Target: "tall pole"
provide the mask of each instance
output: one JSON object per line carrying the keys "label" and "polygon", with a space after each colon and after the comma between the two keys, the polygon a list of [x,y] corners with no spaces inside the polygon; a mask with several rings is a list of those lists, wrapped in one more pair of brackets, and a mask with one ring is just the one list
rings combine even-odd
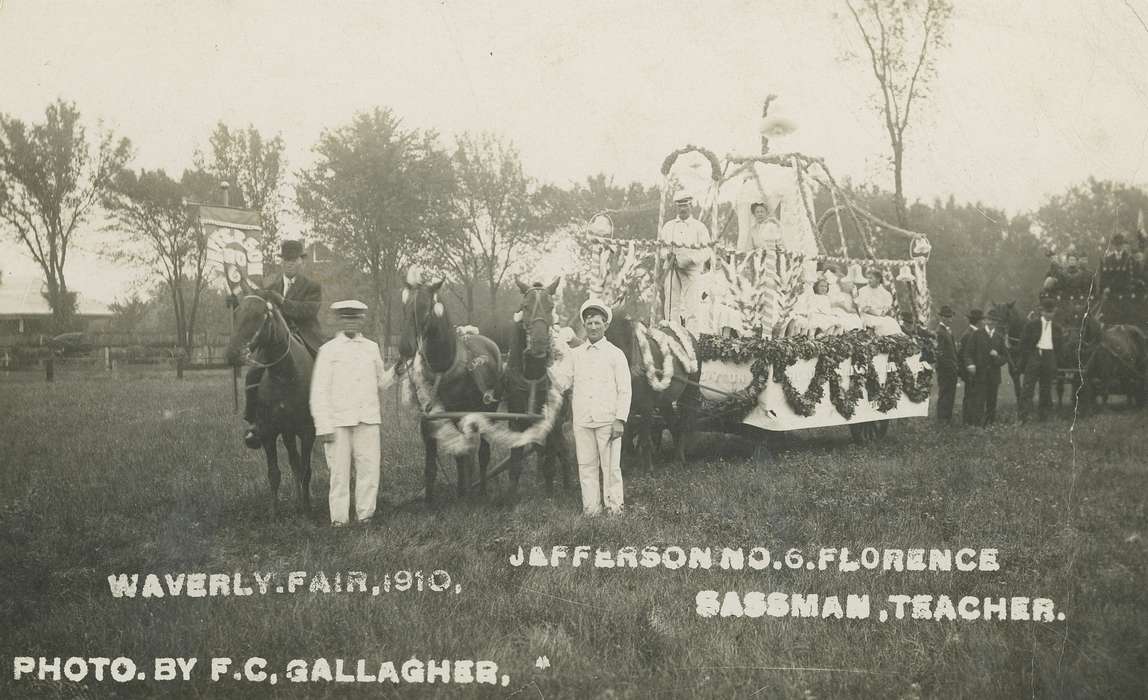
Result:
{"label": "tall pole", "polygon": [[[232,369],[233,399],[233,409],[235,413],[239,413],[238,385],[239,377],[239,367],[233,364]],[[233,294],[229,294],[227,298],[227,304],[231,311],[230,317],[231,333],[231,339],[234,340],[235,330],[235,314],[238,304],[238,300]],[[224,180],[220,185],[223,206],[229,206],[229,194],[230,184]]]}

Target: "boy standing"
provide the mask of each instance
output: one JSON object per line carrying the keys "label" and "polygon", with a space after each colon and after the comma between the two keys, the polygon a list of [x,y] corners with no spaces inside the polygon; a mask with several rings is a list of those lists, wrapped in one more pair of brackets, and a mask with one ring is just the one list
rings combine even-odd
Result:
{"label": "boy standing", "polygon": [[573,385],[573,429],[578,463],[584,515],[597,515],[604,507],[612,513],[619,513],[623,505],[623,485],[620,465],[621,440],[630,408],[632,390],[629,367],[624,353],[604,337],[612,316],[609,306],[594,300],[588,300],[579,311],[589,341],[572,349],[564,362],[552,369],[554,383],[564,391]]}
{"label": "boy standing", "polygon": [[380,472],[380,431],[381,418],[379,392],[393,382],[393,372],[384,369],[378,345],[361,334],[368,306],[356,300],[345,300],[330,305],[338,318],[340,330],[337,336],[320,347],[312,377],[310,403],[318,440],[323,443],[330,474],[329,506],[332,525],[339,528],[350,521],[350,481],[352,459],[355,465],[356,486],[355,499],[357,521],[368,523],[375,513]]}

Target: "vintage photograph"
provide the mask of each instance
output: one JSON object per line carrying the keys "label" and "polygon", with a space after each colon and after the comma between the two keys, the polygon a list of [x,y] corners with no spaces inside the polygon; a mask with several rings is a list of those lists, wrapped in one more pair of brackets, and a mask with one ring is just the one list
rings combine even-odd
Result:
{"label": "vintage photograph", "polygon": [[0,0],[0,697],[17,698],[882,698],[1145,698],[1148,689],[1148,0],[717,0],[710,2],[123,0]]}

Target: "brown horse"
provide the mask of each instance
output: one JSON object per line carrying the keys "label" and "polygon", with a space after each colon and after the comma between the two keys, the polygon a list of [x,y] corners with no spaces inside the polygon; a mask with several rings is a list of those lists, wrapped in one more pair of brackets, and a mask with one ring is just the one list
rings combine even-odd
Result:
{"label": "brown horse", "polygon": [[299,509],[305,511],[310,509],[311,452],[315,438],[315,429],[309,406],[310,381],[313,367],[312,356],[302,342],[290,332],[285,319],[274,304],[257,295],[246,295],[236,309],[236,327],[226,352],[227,361],[234,365],[244,362],[265,368],[257,393],[256,423],[266,457],[268,479],[271,491],[271,511],[277,513],[280,478],[276,441],[281,436],[296,482]]}
{"label": "brown horse", "polygon": [[[684,465],[686,444],[693,431],[701,399],[698,383],[701,372],[700,359],[695,373],[687,373],[685,366],[675,357],[673,361],[673,376],[669,387],[659,392],[652,387],[642,367],[642,354],[638,338],[638,323],[627,316],[614,318],[606,332],[606,338],[623,351],[629,364],[632,382],[632,394],[630,418],[627,422],[626,445],[632,441],[639,454],[642,468],[648,471],[652,465],[652,456],[660,446],[662,420],[669,429],[674,440],[675,456],[680,465]],[[654,367],[661,367],[664,355],[657,343],[649,342]],[[691,336],[681,340],[691,343],[695,356],[697,352],[696,343]]]}
{"label": "brown horse", "polygon": [[[401,357],[422,367],[422,378],[429,391],[419,393],[420,408],[425,413],[436,404],[444,411],[482,412],[491,410],[498,402],[496,392],[501,376],[501,352],[492,341],[481,335],[459,336],[444,306],[437,297],[442,281],[427,285],[412,274],[403,291],[403,324],[399,347]],[[424,483],[426,503],[433,503],[438,463],[438,443],[434,433],[442,423],[423,419],[420,424],[425,453]],[[460,497],[468,494],[472,478],[473,457],[469,454],[455,455],[458,473],[457,490]],[[482,438],[479,443],[480,492],[485,494],[490,451],[490,444]],[[458,420],[451,420],[457,428]]]}
{"label": "brown horse", "polygon": [[[555,359],[551,341],[551,329],[554,323],[554,295],[560,280],[556,279],[547,288],[538,283],[528,286],[516,279],[516,283],[523,296],[522,304],[515,316],[508,360],[503,376],[504,397],[509,412],[541,414],[550,390],[549,368]],[[548,494],[553,492],[556,459],[561,467],[562,489],[569,488],[574,467],[563,432],[564,425],[570,418],[569,401],[564,399],[560,415],[539,451],[540,469],[544,477]],[[513,448],[510,453],[511,492],[516,494],[522,469],[522,461],[527,448]],[[526,421],[511,421],[510,427],[521,432],[531,425]]]}
{"label": "brown horse", "polygon": [[1138,327],[1128,324],[1104,326],[1098,342],[1094,343],[1084,362],[1083,380],[1089,391],[1088,396],[1099,396],[1104,402],[1111,393],[1124,394],[1132,404],[1139,408],[1143,407],[1148,396],[1148,335]]}

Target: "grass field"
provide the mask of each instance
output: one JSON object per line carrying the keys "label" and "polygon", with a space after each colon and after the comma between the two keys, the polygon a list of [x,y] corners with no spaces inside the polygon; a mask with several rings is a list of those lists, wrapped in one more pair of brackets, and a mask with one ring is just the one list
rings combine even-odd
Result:
{"label": "grass field", "polygon": [[[180,383],[168,373],[71,373],[63,370],[52,385],[31,374],[0,376],[0,649],[4,658],[0,697],[132,696],[251,697],[273,693],[301,697],[385,696],[835,698],[1144,697],[1148,686],[1148,475],[1145,413],[1110,411],[1072,425],[1071,417],[1036,426],[1018,426],[1007,402],[1001,425],[988,430],[938,429],[928,419],[901,421],[879,445],[854,446],[844,428],[794,436],[771,463],[753,463],[747,442],[715,435],[702,437],[687,468],[626,475],[627,514],[584,520],[576,491],[547,499],[532,466],[517,506],[497,497],[507,483],[500,479],[488,501],[459,502],[441,475],[443,507],[397,506],[420,490],[422,454],[411,415],[388,402],[383,437],[382,522],[337,531],[327,526],[327,473],[320,450],[315,452],[314,511],[308,518],[293,513],[293,483],[286,472],[283,516],[268,514],[262,454],[242,448],[226,372],[191,373]],[[767,547],[776,554],[793,547],[999,548],[999,572],[746,571],[511,567],[507,558],[521,546],[538,545]],[[871,594],[875,610],[891,593],[1050,597],[1067,619],[1058,622],[703,618],[695,613],[695,593],[704,590]],[[447,570],[462,592],[393,592],[381,595],[308,593],[149,599],[112,598],[106,578],[115,573],[363,571],[375,578],[396,570]],[[399,662],[409,659],[493,659],[508,686],[438,685],[209,681],[208,659],[263,657],[280,674],[290,659],[336,658]],[[148,673],[154,656],[198,657],[191,682],[13,681],[14,656],[131,657]]]}

